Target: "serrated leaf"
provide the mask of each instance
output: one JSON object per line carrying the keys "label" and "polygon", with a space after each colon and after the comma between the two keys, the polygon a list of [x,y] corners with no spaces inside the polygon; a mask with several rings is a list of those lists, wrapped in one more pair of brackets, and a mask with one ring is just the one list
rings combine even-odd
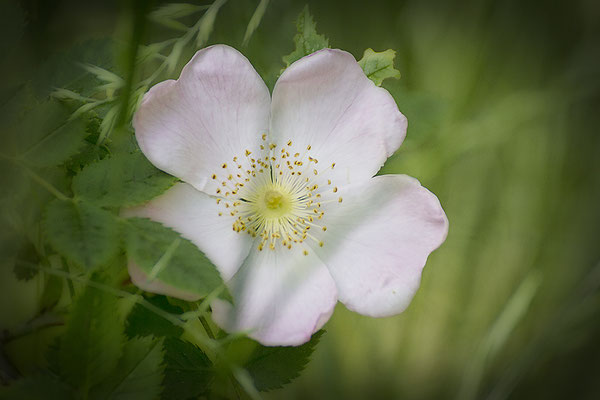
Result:
{"label": "serrated leaf", "polygon": [[138,153],[132,154],[119,154],[89,165],[76,175],[73,181],[73,190],[77,196],[101,206],[116,207],[131,206],[143,203],[159,195],[169,188],[176,182],[175,178],[159,170],[150,163],[143,154]]}
{"label": "serrated leaf", "polygon": [[[155,335],[153,336],[168,336],[179,337],[184,333],[181,327],[173,325],[171,322],[142,306],[137,303],[128,316],[125,333],[130,337]],[[160,308],[170,313],[181,314],[182,309],[169,303],[166,297],[157,295],[147,299],[146,300],[155,306]]]}
{"label": "serrated leaf", "polygon": [[[126,240],[127,254],[149,277],[155,274],[156,279],[174,287],[204,297],[224,283],[215,267],[195,245],[186,239],[182,238],[179,234],[157,222],[141,218],[130,218],[127,225]],[[165,263],[159,271],[152,271],[159,260]],[[169,257],[163,257],[169,250]]]}
{"label": "serrated leaf", "polygon": [[257,346],[245,366],[252,377],[256,388],[260,391],[267,391],[281,387],[298,377],[309,361],[310,357],[319,341],[324,331],[319,331],[312,336],[311,340],[303,345],[295,347],[291,346],[281,347],[275,347]]}
{"label": "serrated leaf", "polygon": [[65,201],[55,200],[48,205],[44,225],[48,241],[58,253],[82,266],[89,268],[98,266],[110,260],[117,252],[119,248],[119,234],[120,226],[115,216],[110,213],[85,202]]}
{"label": "serrated leaf", "polygon": [[394,59],[396,54],[394,50],[390,49],[380,52],[376,52],[369,48],[365,50],[362,59],[358,62],[361,67],[369,79],[373,81],[377,86],[381,86],[384,79],[391,78],[400,79],[400,71],[394,68]]}
{"label": "serrated leaf", "polygon": [[[124,340],[123,323],[118,313],[114,312],[117,308],[117,299],[114,295],[88,285],[74,302],[64,335],[61,337],[58,355],[58,363],[60,372],[64,379],[74,387],[85,397],[91,387],[105,380],[113,371],[119,361]],[[95,281],[102,281],[96,274],[91,278]]]}
{"label": "serrated leaf", "polygon": [[166,366],[165,370],[163,400],[185,400],[197,397],[207,393],[210,387],[214,374],[211,362],[199,348],[192,344],[176,338],[165,338],[164,346],[165,350],[165,362]]}
{"label": "serrated leaf", "polygon": [[82,147],[79,152],[73,155],[65,164],[65,166],[69,172],[70,175],[74,175],[78,173],[86,166],[107,157],[110,153],[106,145],[97,145],[97,141],[99,136],[99,129],[101,121],[99,118],[95,117],[88,122],[87,129],[88,135],[85,139]]}
{"label": "serrated leaf", "polygon": [[87,134],[86,129],[87,119],[82,119],[69,120],[72,109],[54,99],[39,101],[34,98],[30,90],[24,88],[5,104],[0,112],[4,120],[2,130],[7,140],[5,151],[29,165],[36,167],[47,167],[60,164],[80,149]]}
{"label": "serrated leaf", "polygon": [[59,165],[73,155],[77,153],[84,143],[84,139],[87,135],[86,128],[87,121],[81,117],[76,119],[68,121],[55,130],[50,132],[38,143],[22,155],[26,160],[28,164],[37,167],[45,167]]}
{"label": "serrated leaf", "polygon": [[162,389],[161,384],[163,377],[163,350],[162,339],[158,340],[152,337],[138,337],[130,340],[124,344],[122,356],[115,370],[100,384],[90,391],[90,399],[105,400],[146,400],[159,398]]}
{"label": "serrated leaf", "polygon": [[309,12],[308,6],[305,7],[298,17],[296,24],[297,28],[297,34],[294,36],[295,50],[288,55],[283,57],[283,60],[287,67],[304,56],[311,54],[318,50],[329,47],[329,40],[323,35],[317,34],[316,25],[313,18]]}
{"label": "serrated leaf", "polygon": [[48,375],[36,375],[23,378],[7,387],[0,387],[0,400],[66,400],[75,399],[74,393],[67,385]]}

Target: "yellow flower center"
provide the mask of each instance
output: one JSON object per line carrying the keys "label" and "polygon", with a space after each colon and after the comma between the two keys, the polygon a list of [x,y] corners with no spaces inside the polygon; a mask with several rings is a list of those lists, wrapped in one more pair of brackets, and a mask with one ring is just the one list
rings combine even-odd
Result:
{"label": "yellow flower center", "polygon": [[[327,227],[320,223],[325,213],[322,206],[327,203],[342,203],[342,198],[336,195],[338,190],[326,176],[335,166],[334,162],[321,170],[317,168],[318,160],[309,154],[312,147],[309,145],[301,151],[293,150],[292,140],[276,152],[277,144],[261,145],[262,156],[255,158],[251,151],[246,150],[244,155],[233,157],[233,164],[221,164],[222,172],[213,174],[211,178],[219,183],[216,193],[217,203],[225,208],[219,215],[228,215],[235,218],[232,225],[233,230],[239,233],[245,232],[253,237],[259,237],[258,249],[262,251],[265,246],[273,250],[280,244],[290,250],[294,244],[302,245],[309,238],[322,247],[324,243],[313,235],[311,229],[326,231]],[[246,162],[239,162],[245,156]],[[261,137],[266,142],[266,134]],[[308,254],[306,247],[302,253]]]}
{"label": "yellow flower center", "polygon": [[265,206],[270,210],[287,211],[289,203],[289,199],[285,198],[283,194],[279,190],[268,189],[264,195],[264,198],[263,198]]}

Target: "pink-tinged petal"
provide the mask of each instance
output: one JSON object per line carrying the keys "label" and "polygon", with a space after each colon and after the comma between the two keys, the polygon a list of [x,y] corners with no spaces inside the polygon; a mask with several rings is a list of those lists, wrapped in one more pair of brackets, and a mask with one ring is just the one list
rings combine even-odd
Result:
{"label": "pink-tinged petal", "polygon": [[[245,156],[246,150],[256,153],[261,141],[261,135],[268,130],[270,107],[270,95],[267,87],[247,59],[235,49],[222,45],[215,45],[199,51],[183,69],[179,80],[165,81],[153,87],[146,93],[133,121],[136,137],[142,151],[155,166],[210,194],[214,194],[219,184],[234,168],[232,159],[237,156],[241,165],[245,167],[250,163]],[[213,173],[219,177],[212,180]],[[226,168],[221,167],[229,162]]]}
{"label": "pink-tinged petal", "polygon": [[212,303],[214,321],[228,332],[247,332],[250,336],[265,345],[276,346],[299,345],[308,341],[313,333],[320,329],[331,315],[337,300],[336,287],[327,269],[311,249],[307,255],[302,254],[303,250],[298,247],[290,249],[280,248],[273,250],[251,250],[250,255],[238,272],[228,284],[234,300],[234,306],[222,300],[217,300]]}
{"label": "pink-tinged petal", "polygon": [[[249,235],[237,233],[232,229],[235,218],[226,213],[223,204],[218,205],[215,199],[185,183],[180,183],[175,185],[167,191],[144,205],[128,209],[123,212],[123,216],[130,217],[136,216],[149,218],[171,228],[196,245],[209,259],[216,266],[224,280],[230,279],[236,272],[248,254],[252,242]],[[223,215],[219,216],[220,211]]]}
{"label": "pink-tinged petal", "polygon": [[324,49],[299,60],[286,69],[277,82],[273,91],[270,140],[281,146],[292,140],[292,150],[302,152],[311,145],[310,155],[319,161],[318,169],[322,170],[335,162],[335,169],[324,171],[325,176],[339,185],[358,182],[372,177],[401,144],[406,134],[407,120],[400,112],[392,96],[384,89],[376,86],[367,78],[359,65],[351,54],[340,50]]}
{"label": "pink-tinged petal", "polygon": [[325,222],[328,230],[320,235],[324,242],[324,247],[317,249],[319,256],[327,266],[337,286],[340,301],[352,310],[368,316],[379,317],[394,315],[405,310],[419,286],[422,270],[430,253],[442,244],[446,237],[448,228],[448,220],[436,196],[420,185],[416,179],[403,175],[386,175],[340,189],[339,194],[344,202],[330,205],[327,209]]}
{"label": "pink-tinged petal", "polygon": [[149,280],[147,275],[137,264],[130,260],[128,263],[128,271],[132,282],[139,288],[148,292],[165,295],[189,301],[197,301],[201,297],[194,293],[183,291],[156,279],[152,280]]}

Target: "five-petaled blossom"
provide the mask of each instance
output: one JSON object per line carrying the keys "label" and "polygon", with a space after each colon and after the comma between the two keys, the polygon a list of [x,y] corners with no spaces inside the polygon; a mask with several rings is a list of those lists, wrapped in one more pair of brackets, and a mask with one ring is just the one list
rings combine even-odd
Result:
{"label": "five-petaled blossom", "polygon": [[[178,80],[167,80],[149,89],[133,119],[135,132],[141,150],[156,167],[181,179],[172,189],[128,213],[164,223],[195,244],[216,266],[230,290],[235,304],[217,299],[211,303],[214,321],[228,332],[244,331],[265,345],[298,345],[306,342],[330,317],[338,299],[348,308],[366,316],[381,317],[397,314],[405,310],[419,286],[422,270],[429,254],[445,240],[448,222],[437,198],[416,180],[404,175],[373,176],[401,144],[406,134],[407,122],[388,91],[373,84],[350,53],[326,48],[292,63],[282,74],[271,93],[245,56],[224,44],[200,50],[184,68]],[[145,290],[190,300],[196,296],[156,280],[149,280],[141,268],[130,262],[129,269],[133,282]]]}

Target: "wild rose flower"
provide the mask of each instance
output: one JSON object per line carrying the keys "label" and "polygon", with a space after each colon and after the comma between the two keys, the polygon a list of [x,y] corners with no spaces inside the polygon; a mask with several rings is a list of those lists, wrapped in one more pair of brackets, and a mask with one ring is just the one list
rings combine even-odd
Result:
{"label": "wild rose flower", "polygon": [[[184,68],[179,79],[159,83],[146,94],[134,118],[135,133],[141,150],[154,165],[184,181],[130,214],[150,218],[172,228],[197,245],[216,266],[232,293],[234,305],[218,299],[211,304],[214,321],[228,332],[244,331],[265,345],[298,345],[307,341],[330,317],[338,299],[353,311],[376,318],[398,314],[408,306],[419,285],[422,270],[429,254],[445,240],[448,222],[437,198],[416,180],[404,175],[374,176],[386,160],[399,148],[406,134],[407,121],[388,92],[372,84],[350,53],[327,48],[305,57],[288,67],[277,81],[272,95],[249,61],[235,49],[221,44],[200,50]],[[145,290],[191,300],[195,296],[156,280],[149,281],[139,266],[128,265],[133,282]]]}

